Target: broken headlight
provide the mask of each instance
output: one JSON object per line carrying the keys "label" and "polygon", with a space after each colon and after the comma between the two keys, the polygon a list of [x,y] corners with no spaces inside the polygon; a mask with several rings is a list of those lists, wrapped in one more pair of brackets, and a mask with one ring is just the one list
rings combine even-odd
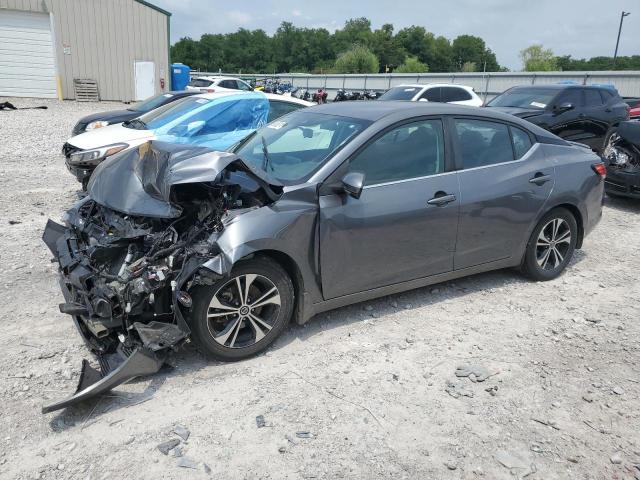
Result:
{"label": "broken headlight", "polygon": [[109,125],[109,121],[94,121],[90,123],[85,127],[85,131],[88,131],[104,127]]}
{"label": "broken headlight", "polygon": [[125,143],[118,144],[110,145],[94,149],[81,151],[71,154],[68,161],[73,164],[97,164],[105,158],[115,154],[129,147],[129,145]]}

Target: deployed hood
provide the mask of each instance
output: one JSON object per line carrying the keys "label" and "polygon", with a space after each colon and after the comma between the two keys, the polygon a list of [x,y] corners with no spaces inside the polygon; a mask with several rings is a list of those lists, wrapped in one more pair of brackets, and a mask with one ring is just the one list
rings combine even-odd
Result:
{"label": "deployed hood", "polygon": [[171,201],[171,190],[176,185],[202,183],[223,183],[226,177],[222,173],[242,172],[264,189],[268,197],[275,201],[283,186],[264,172],[253,168],[245,163],[234,154],[214,151],[209,148],[171,144],[157,141],[151,141],[108,158],[97,167],[88,185],[89,196],[99,204],[129,215],[163,218],[174,218],[179,216],[182,209]]}
{"label": "deployed hood", "polygon": [[516,116],[520,118],[528,118],[540,115],[546,112],[540,109],[529,109],[517,107],[492,107],[490,105],[484,108],[490,108],[494,111],[499,111],[508,114]]}
{"label": "deployed hood", "polygon": [[84,150],[89,150],[117,143],[138,143],[144,140],[150,140],[155,138],[153,132],[149,130],[141,130],[123,127],[121,123],[92,130],[70,138],[67,143]]}

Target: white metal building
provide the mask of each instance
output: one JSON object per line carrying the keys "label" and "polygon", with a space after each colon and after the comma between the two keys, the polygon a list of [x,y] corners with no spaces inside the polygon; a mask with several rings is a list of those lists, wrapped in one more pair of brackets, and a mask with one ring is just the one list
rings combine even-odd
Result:
{"label": "white metal building", "polygon": [[100,98],[106,100],[134,101],[143,99],[169,88],[169,49],[170,13],[142,0],[0,0],[0,97],[33,97],[75,99],[74,79],[91,79],[97,81]]}

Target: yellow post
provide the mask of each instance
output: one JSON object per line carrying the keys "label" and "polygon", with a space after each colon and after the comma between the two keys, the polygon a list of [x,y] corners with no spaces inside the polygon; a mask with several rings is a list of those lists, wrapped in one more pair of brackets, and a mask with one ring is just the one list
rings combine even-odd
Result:
{"label": "yellow post", "polygon": [[56,76],[57,95],[59,100],[61,101],[63,100],[62,87],[61,83],[61,79],[59,75]]}

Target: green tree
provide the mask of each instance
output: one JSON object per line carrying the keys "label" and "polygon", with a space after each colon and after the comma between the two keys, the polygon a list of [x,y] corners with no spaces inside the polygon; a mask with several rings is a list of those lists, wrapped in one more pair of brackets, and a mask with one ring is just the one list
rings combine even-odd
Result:
{"label": "green tree", "polygon": [[419,61],[416,57],[407,57],[403,64],[398,67],[394,72],[401,73],[424,73],[429,71],[428,65],[424,63]]}
{"label": "green tree", "polygon": [[371,29],[371,21],[364,17],[347,20],[343,29],[336,30],[333,36],[334,47],[336,52],[344,52],[351,48],[354,45],[361,45],[371,49],[373,41],[373,33]]}
{"label": "green tree", "polygon": [[406,57],[406,51],[399,43],[394,35],[394,27],[390,24],[384,24],[381,28],[374,31],[372,39],[372,50],[379,60],[380,64],[384,67],[387,66],[391,68],[395,67],[403,63]]}
{"label": "green tree", "polygon": [[452,53],[455,69],[462,70],[463,65],[468,62],[473,62],[479,71],[498,71],[500,68],[494,53],[487,47],[483,39],[479,37],[470,35],[462,35],[455,38],[452,43]]}
{"label": "green tree", "polygon": [[534,44],[521,51],[520,56],[525,71],[553,71],[558,69],[557,60],[551,49],[546,49],[540,44]]}
{"label": "green tree", "polygon": [[379,61],[373,52],[366,47],[361,45],[354,45],[351,49],[339,55],[335,63],[334,69],[336,73],[378,73],[379,69]]}

